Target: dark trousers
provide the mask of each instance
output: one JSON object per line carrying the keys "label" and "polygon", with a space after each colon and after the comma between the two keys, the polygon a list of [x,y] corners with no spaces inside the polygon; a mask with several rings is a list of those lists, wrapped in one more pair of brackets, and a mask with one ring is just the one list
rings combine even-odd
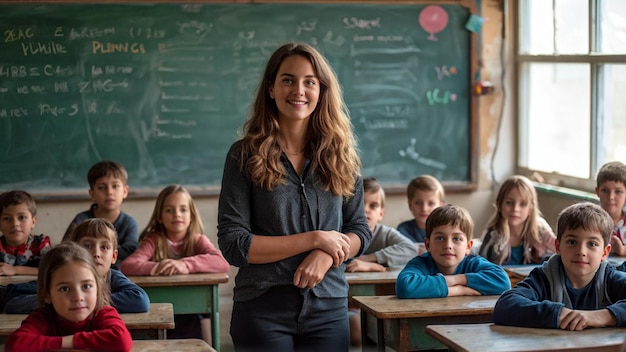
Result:
{"label": "dark trousers", "polygon": [[230,332],[236,352],[247,352],[276,351],[287,352],[291,351],[304,352],[345,352],[349,350],[349,328],[346,298],[319,298],[314,296],[309,289],[302,290],[294,286],[281,286],[272,288],[259,297],[249,301],[241,302],[234,302],[230,328]]}

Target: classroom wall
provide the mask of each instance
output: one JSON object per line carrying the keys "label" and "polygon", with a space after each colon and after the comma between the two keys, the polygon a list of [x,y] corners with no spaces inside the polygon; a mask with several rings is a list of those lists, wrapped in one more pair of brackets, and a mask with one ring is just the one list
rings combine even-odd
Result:
{"label": "classroom wall", "polygon": [[[499,182],[514,172],[515,162],[515,126],[509,101],[503,102],[506,91],[511,96],[510,68],[509,55],[501,56],[503,44],[510,39],[502,34],[511,30],[503,31],[503,16],[502,1],[494,0],[488,0],[477,3],[483,4],[480,13],[485,19],[482,36],[479,60],[481,79],[491,81],[495,86],[495,93],[480,98],[479,115],[479,162],[478,185],[476,190],[457,193],[448,192],[446,201],[465,207],[470,211],[476,224],[476,236],[479,236],[493,210],[492,202]],[[55,243],[59,242],[69,223],[78,212],[86,210],[90,203],[85,185],[85,199],[60,200],[38,200],[38,221],[35,232],[49,234]],[[400,222],[411,218],[404,192],[388,192],[383,223],[394,227]],[[207,236],[217,245],[216,232],[217,208],[218,198],[214,195],[193,195],[202,216]],[[141,230],[145,226],[151,214],[154,204],[154,199],[137,198],[131,195],[124,203],[123,210],[136,218]],[[232,288],[232,279],[229,285],[221,285],[221,292],[229,292]],[[234,267],[231,271],[231,279],[236,272]],[[504,75],[506,82],[501,81]],[[506,44],[506,50],[511,44]]]}

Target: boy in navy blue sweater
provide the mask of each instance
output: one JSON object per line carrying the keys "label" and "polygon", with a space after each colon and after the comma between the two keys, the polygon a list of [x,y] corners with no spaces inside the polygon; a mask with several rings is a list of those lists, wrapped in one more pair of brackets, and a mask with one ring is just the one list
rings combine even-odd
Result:
{"label": "boy in navy blue sweater", "polygon": [[512,289],[502,294],[494,307],[493,319],[496,324],[528,327],[557,328],[568,330],[581,330],[592,327],[619,326],[626,326],[626,273],[614,269],[606,260],[611,250],[610,237],[613,230],[613,221],[606,211],[596,204],[585,202],[569,206],[559,214],[557,226],[556,253],[540,267],[532,270],[529,276]]}

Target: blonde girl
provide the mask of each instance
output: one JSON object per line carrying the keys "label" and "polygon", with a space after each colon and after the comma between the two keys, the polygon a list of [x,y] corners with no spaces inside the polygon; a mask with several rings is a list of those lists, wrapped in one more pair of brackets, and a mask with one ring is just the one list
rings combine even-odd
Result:
{"label": "blonde girl", "polygon": [[344,275],[346,259],[360,255],[369,244],[372,236],[365,217],[360,163],[350,120],[336,75],[323,55],[309,44],[288,43],[275,50],[267,62],[250,115],[243,128],[243,137],[232,145],[226,157],[218,213],[218,243],[228,261],[239,268],[235,281],[233,310],[230,331],[236,351],[349,351],[349,335],[347,301],[348,285]]}
{"label": "blonde girl", "polygon": [[129,351],[132,347],[131,335],[114,307],[110,307],[108,287],[99,273],[92,256],[87,250],[73,242],[64,242],[50,249],[43,257],[39,267],[37,282],[37,294],[40,307],[26,318],[18,329],[11,333],[6,342],[6,351],[44,351],[66,349],[107,351]]}
{"label": "blonde girl", "polygon": [[[200,215],[190,194],[185,188],[179,185],[168,185],[158,195],[152,215],[146,227],[140,235],[138,249],[121,264],[121,271],[127,275],[171,275],[197,273],[228,272],[229,266],[219,250],[215,247],[204,233],[204,229]],[[204,316],[176,314],[175,319],[176,328],[172,332],[168,332],[168,337],[173,338],[201,337],[210,344],[210,320]]]}
{"label": "blonde girl", "polygon": [[157,198],[154,210],[148,224],[139,237],[139,248],[122,263],[122,272],[128,275],[168,275],[207,272],[225,272],[229,270],[229,265],[220,252],[210,241],[204,233],[204,229],[200,215],[190,194],[185,188],[179,185],[169,185],[160,192]]}
{"label": "blonde girl", "polygon": [[502,265],[533,264],[541,263],[550,254],[555,253],[555,234],[541,215],[538,205],[536,190],[529,179],[520,175],[512,175],[500,187],[495,203],[496,211],[489,222],[482,236],[482,243],[479,254],[495,264]]}

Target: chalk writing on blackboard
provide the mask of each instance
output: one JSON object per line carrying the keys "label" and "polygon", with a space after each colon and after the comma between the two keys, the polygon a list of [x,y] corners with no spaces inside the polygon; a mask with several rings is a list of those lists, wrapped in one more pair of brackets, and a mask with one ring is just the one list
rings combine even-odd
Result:
{"label": "chalk writing on blackboard", "polygon": [[470,129],[470,37],[464,25],[470,12],[461,5],[235,4],[200,3],[196,4],[0,4],[0,164],[0,188],[24,188],[34,190],[61,190],[84,189],[86,169],[99,159],[115,159],[127,167],[132,188],[157,188],[170,183],[181,183],[188,186],[219,187],[223,160],[249,110],[252,97],[269,54],[286,41],[303,41],[318,46],[338,74],[358,139],[364,175],[376,176],[385,184],[404,184],[416,174],[429,173],[444,181],[471,182]]}

